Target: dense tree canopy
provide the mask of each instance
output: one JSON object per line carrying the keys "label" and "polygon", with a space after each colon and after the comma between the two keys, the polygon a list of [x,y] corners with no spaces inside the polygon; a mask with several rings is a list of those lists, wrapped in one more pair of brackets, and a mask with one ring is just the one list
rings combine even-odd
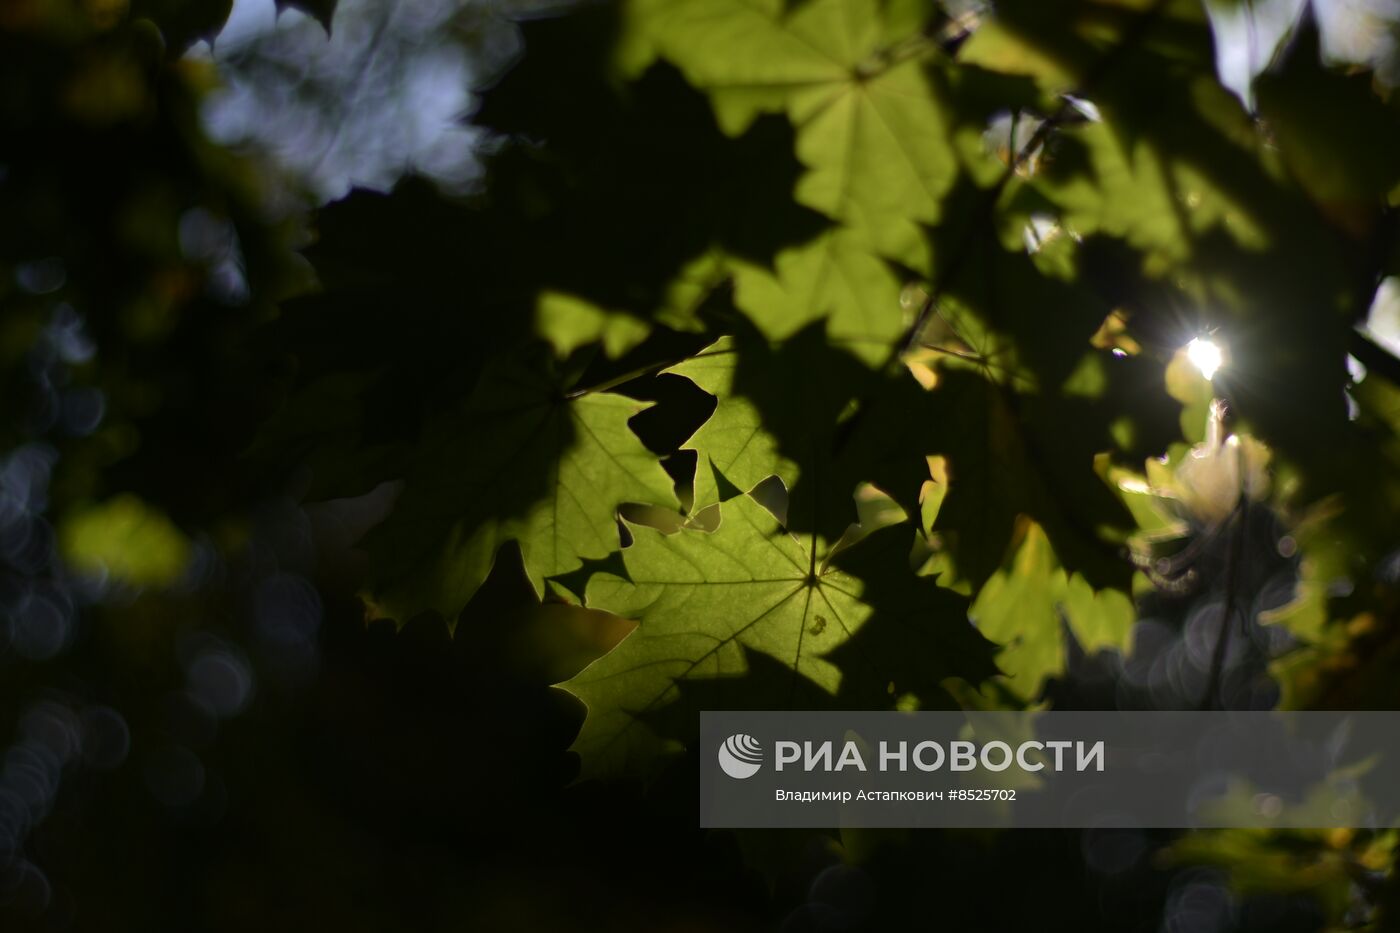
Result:
{"label": "dense tree canopy", "polygon": [[[1398,708],[1400,648],[1400,12],[1380,0],[636,0],[572,4],[301,0],[259,37],[235,37],[228,0],[19,0],[0,10],[0,735],[0,899],[20,922],[48,928],[234,929],[251,923],[373,929],[904,928],[938,910],[952,929],[1381,929],[1395,917],[1394,832],[710,833],[694,828],[696,715],[700,709]],[[470,99],[452,146],[419,148],[414,106]],[[343,73],[296,63],[337,41],[361,56]],[[379,133],[401,145],[354,148]]]}

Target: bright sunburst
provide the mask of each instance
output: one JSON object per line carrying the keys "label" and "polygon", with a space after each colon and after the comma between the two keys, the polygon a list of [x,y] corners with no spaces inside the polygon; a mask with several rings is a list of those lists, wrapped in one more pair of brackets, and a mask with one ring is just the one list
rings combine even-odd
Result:
{"label": "bright sunburst", "polygon": [[1223,364],[1223,353],[1219,345],[1210,339],[1197,337],[1191,340],[1187,347],[1188,358],[1207,380],[1211,380]]}

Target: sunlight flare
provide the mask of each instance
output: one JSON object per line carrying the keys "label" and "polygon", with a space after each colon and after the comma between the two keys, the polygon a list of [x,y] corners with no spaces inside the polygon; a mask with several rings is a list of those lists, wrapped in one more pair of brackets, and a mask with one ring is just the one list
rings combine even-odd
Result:
{"label": "sunlight flare", "polygon": [[1198,337],[1191,340],[1187,347],[1187,354],[1190,361],[1201,373],[1208,380],[1212,380],[1217,371],[1223,366],[1223,353],[1219,345],[1211,339]]}

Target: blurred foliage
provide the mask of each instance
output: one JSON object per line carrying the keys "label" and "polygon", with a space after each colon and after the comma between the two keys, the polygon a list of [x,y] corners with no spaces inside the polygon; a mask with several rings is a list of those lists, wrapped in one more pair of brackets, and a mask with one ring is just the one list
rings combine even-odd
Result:
{"label": "blurred foliage", "polygon": [[116,584],[142,588],[167,586],[179,580],[189,564],[190,544],[167,518],[133,496],[124,495],[72,515],[58,532],[65,561],[77,571],[111,577]]}
{"label": "blurred foliage", "polygon": [[[255,132],[237,148],[210,140],[207,105],[224,81],[256,80],[255,110],[286,98],[350,121],[352,88],[294,83],[299,50],[276,29],[227,57],[206,52],[232,10],[226,1],[15,0],[0,11],[0,722],[13,725],[0,774],[0,897],[18,922],[41,928],[237,929],[253,923],[371,929],[905,928],[938,912],[951,929],[1386,929],[1400,910],[1392,833],[701,833],[695,829],[696,710],[724,708],[1193,708],[1197,705],[1396,708],[1400,634],[1400,373],[1377,290],[1400,271],[1400,107],[1383,41],[1345,44],[1334,5],[1315,0],[1265,24],[1264,5],[1174,0],[939,2],[924,0],[641,0],[572,6],[522,24],[520,60],[466,90],[480,171],[430,173],[309,210],[324,182]],[[434,36],[348,30],[371,68],[380,41],[430,68],[444,48],[496,61],[481,5],[413,10]],[[1181,351],[1195,337],[1225,346],[1225,367],[1208,382]],[[337,43],[335,4],[283,2],[320,20],[298,42]],[[1228,39],[1240,15],[1266,37],[1239,71]],[[340,124],[318,131],[329,151],[347,143]]]}

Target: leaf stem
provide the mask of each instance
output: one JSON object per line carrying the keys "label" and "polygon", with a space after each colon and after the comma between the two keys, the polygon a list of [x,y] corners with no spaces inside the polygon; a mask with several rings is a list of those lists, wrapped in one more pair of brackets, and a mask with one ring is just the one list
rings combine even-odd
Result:
{"label": "leaf stem", "polygon": [[593,385],[570,391],[564,394],[565,400],[573,400],[589,394],[608,391],[640,377],[656,373],[661,370],[681,363],[692,358],[695,354],[689,354],[678,358],[655,361]]}
{"label": "leaf stem", "polygon": [[1248,511],[1248,497],[1245,490],[1241,487],[1240,502],[1228,520],[1231,524],[1231,539],[1228,544],[1225,583],[1226,593],[1220,632],[1213,652],[1206,690],[1200,706],[1201,710],[1223,709],[1219,696],[1220,682],[1222,678],[1237,598],[1236,578],[1242,555]]}

